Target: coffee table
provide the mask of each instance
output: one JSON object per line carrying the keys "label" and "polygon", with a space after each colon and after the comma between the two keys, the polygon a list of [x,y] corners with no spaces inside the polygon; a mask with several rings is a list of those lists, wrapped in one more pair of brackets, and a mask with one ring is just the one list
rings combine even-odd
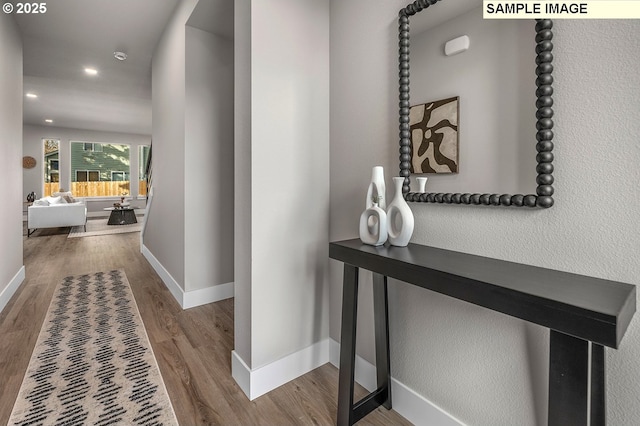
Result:
{"label": "coffee table", "polygon": [[111,211],[108,221],[107,225],[127,225],[137,223],[137,221],[134,209],[129,207],[122,207],[118,208],[114,207],[103,208],[106,211]]}

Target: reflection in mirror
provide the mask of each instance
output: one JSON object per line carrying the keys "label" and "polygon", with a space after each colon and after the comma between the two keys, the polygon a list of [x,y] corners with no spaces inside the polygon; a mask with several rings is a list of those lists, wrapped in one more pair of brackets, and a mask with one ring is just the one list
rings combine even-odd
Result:
{"label": "reflection in mirror", "polygon": [[59,175],[59,147],[60,141],[56,139],[43,139],[44,155],[43,167],[44,177],[44,191],[43,196],[49,196],[53,193],[59,191],[59,184],[60,180]]}
{"label": "reflection in mirror", "polygon": [[[468,204],[531,206],[548,207],[552,205],[552,136],[551,21],[505,20],[483,20],[482,15],[482,2],[478,0],[449,0],[431,5],[426,1],[417,1],[400,11],[400,176],[405,177],[405,198],[410,201]],[[416,131],[416,114],[408,107],[426,104],[427,110],[432,102],[459,96],[459,113],[447,118],[452,126],[439,126],[436,121],[442,122],[442,115],[433,113],[424,129],[435,128],[443,134],[434,136],[429,130]],[[445,43],[462,36],[468,36],[469,48],[456,54],[445,55]],[[439,165],[432,154],[444,149],[457,155],[456,168]],[[411,193],[411,186],[417,188],[415,177],[428,176],[415,173],[429,171],[428,193]],[[452,127],[457,131],[458,145],[453,148],[441,142]],[[411,42],[409,55],[409,32]]]}

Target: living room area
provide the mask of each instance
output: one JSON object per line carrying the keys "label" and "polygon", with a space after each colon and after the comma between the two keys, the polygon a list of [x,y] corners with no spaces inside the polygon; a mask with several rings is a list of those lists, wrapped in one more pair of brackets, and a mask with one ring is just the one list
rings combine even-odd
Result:
{"label": "living room area", "polygon": [[[23,149],[23,192],[27,194],[23,206],[26,237],[37,236],[42,233],[63,232],[67,230],[54,230],[46,228],[68,228],[70,237],[102,235],[110,233],[137,232],[142,229],[147,201],[147,188],[150,182],[150,140],[149,136],[30,125],[25,125]],[[87,137],[92,140],[111,141],[108,143],[86,142]]]}

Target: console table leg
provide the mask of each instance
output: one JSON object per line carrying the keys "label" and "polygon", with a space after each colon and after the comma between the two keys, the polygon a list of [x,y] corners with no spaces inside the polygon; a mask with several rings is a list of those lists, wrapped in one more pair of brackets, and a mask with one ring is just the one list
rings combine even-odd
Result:
{"label": "console table leg", "polygon": [[374,311],[375,333],[376,362],[377,380],[377,389],[386,389],[386,395],[383,396],[383,406],[388,409],[392,409],[391,396],[390,367],[389,342],[388,307],[387,284],[387,277],[381,274],[373,273],[373,291]]}
{"label": "console table leg", "polygon": [[606,422],[606,411],[605,362],[605,348],[599,344],[591,343],[591,414],[591,426],[605,426]]}
{"label": "console table leg", "polygon": [[342,315],[340,357],[337,423],[338,426],[351,426],[354,422],[353,403],[355,363],[357,312],[358,282],[358,268],[344,263],[343,288]]}
{"label": "console table leg", "polygon": [[588,363],[589,359],[588,342],[562,333],[551,330],[550,335],[549,393],[549,403],[548,426],[582,426],[587,425],[588,412],[587,408],[588,394]]}

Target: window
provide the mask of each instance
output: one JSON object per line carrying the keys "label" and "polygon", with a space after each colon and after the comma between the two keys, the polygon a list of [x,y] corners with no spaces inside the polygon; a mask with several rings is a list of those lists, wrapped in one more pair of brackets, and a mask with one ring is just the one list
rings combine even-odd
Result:
{"label": "window", "polygon": [[44,196],[48,196],[55,192],[59,191],[59,145],[60,141],[56,139],[43,139],[44,157],[44,174],[43,178],[44,184]]}
{"label": "window", "polygon": [[127,178],[127,173],[122,171],[112,171],[111,174],[111,181],[118,181],[120,182],[129,180]]}
{"label": "window", "polygon": [[100,175],[99,171],[84,171],[76,170],[76,177],[75,181],[78,182],[96,182],[100,181]]}
{"label": "window", "polygon": [[96,143],[89,143],[85,142],[84,144],[83,142],[83,150],[86,152],[103,152],[103,148],[102,145],[104,144]]}
{"label": "window", "polygon": [[89,142],[71,142],[71,190],[75,197],[114,197],[130,193],[130,145]]}

